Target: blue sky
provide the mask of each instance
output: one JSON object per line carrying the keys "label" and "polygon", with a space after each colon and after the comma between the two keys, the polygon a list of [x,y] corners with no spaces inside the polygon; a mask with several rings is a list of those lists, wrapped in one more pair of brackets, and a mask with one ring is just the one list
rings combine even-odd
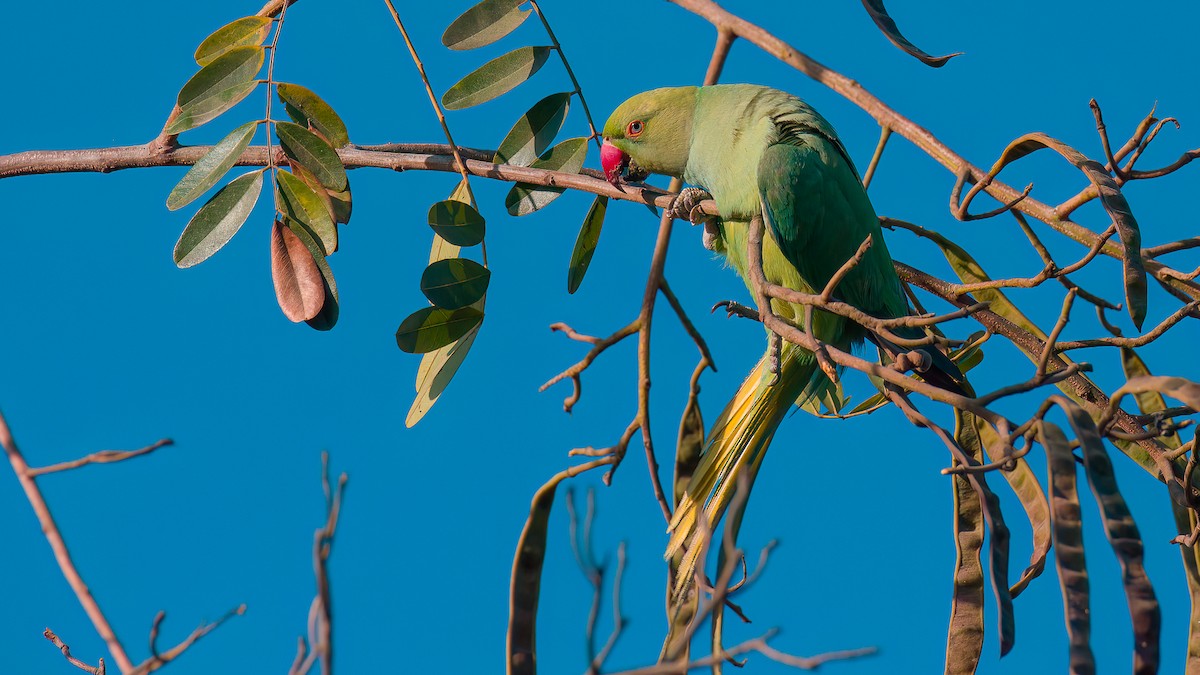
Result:
{"label": "blue sky", "polygon": [[[608,334],[636,316],[657,225],[642,206],[613,203],[589,277],[574,297],[565,292],[566,263],[590,198],[568,194],[540,213],[514,220],[502,209],[506,185],[473,180],[487,223],[492,278],[487,322],[466,364],[437,407],[414,430],[403,427],[419,359],[397,351],[392,334],[402,318],[425,303],[417,284],[431,242],[424,212],[455,186],[451,175],[354,170],[355,213],[331,262],[341,291],[341,322],[327,334],[289,323],[274,303],[268,264],[270,213],[265,201],[229,246],[197,268],[176,270],[170,250],[192,211],[169,213],[162,203],[183,168],[0,180],[6,239],[0,257],[6,319],[0,329],[4,376],[0,404],[30,464],[48,464],[102,449],[139,447],[169,435],[178,445],[137,461],[44,477],[40,482],[82,572],[134,659],[140,659],[154,612],[167,610],[163,645],[244,601],[250,609],[169,666],[173,673],[282,671],[289,665],[312,596],[311,535],[324,516],[319,477],[321,449],[351,479],[332,564],[338,668],[353,673],[387,669],[501,671],[511,556],[533,491],[569,463],[569,448],[614,443],[634,413],[635,357],[632,341],[611,350],[584,377],[584,398],[570,417],[560,412],[566,383],[539,395],[537,386],[584,355],[584,347],[545,329],[560,320],[587,334]],[[988,165],[1013,137],[1040,130],[1099,157],[1088,98],[1098,99],[1117,145],[1150,108],[1181,118],[1145,153],[1144,167],[1163,165],[1200,143],[1200,104],[1190,37],[1200,10],[1190,4],[1135,19],[1121,2],[891,3],[903,31],[930,53],[967,52],[940,70],[929,69],[889,45],[856,3],[822,3],[789,15],[790,3],[744,1],[725,5],[855,80],[977,164]],[[741,540],[749,551],[780,538],[764,579],[739,599],[755,623],[731,628],[730,644],[782,625],[775,647],[799,654],[874,645],[882,650],[873,660],[828,666],[830,673],[933,672],[941,667],[954,557],[946,451],[888,408],[869,417],[839,423],[797,414],[783,424],[756,488]],[[63,13],[29,2],[9,7],[0,35],[7,47],[0,152],[136,144],[154,137],[194,67],[190,54],[205,34],[258,6],[225,0],[206,3],[80,4]],[[310,86],[338,109],[357,143],[442,140],[419,81],[382,3],[304,3],[290,9],[278,52],[277,78]],[[709,25],[667,3],[632,3],[600,13],[581,3],[546,1],[546,10],[598,117],[639,90],[701,81],[714,37]],[[105,652],[62,578],[15,479],[0,479],[3,540],[0,640],[11,672],[70,672],[39,633],[50,626],[86,661]],[[574,482],[598,490],[597,550],[630,549],[622,608],[630,621],[608,669],[652,663],[662,637],[663,524],[637,448],[607,489],[595,474]],[[879,212],[940,230],[979,255],[992,275],[1031,275],[1041,268],[1009,220],[957,223],[945,208],[954,177],[903,140],[894,137],[870,192]],[[760,328],[705,313],[714,301],[747,296],[741,282],[701,248],[698,230],[678,225],[666,275],[714,349],[720,372],[704,375],[702,404],[711,421],[763,349]],[[1164,489],[1119,455],[1118,478],[1147,544],[1146,561],[1164,610],[1163,672],[1180,672],[1189,608]],[[538,641],[543,672],[582,672],[589,588],[572,561],[561,503],[552,517]],[[1057,583],[1050,569],[1016,602],[1017,648],[1001,662],[990,625],[981,673],[1065,671],[1067,652]],[[870,158],[879,130],[861,110],[744,42],[734,47],[722,81],[767,83],[805,97],[834,123],[861,168]],[[1117,565],[1086,502],[1094,648],[1105,671],[1127,667],[1131,640]],[[546,38],[532,20],[500,44],[475,52],[447,52],[437,38],[468,2],[401,6],[438,92],[490,57]],[[653,413],[660,461],[666,466],[696,353],[668,311],[655,321]],[[1195,234],[1192,170],[1126,190],[1149,246]],[[496,101],[448,116],[457,141],[492,148],[530,104],[567,84],[553,61],[527,84]],[[1076,192],[1082,180],[1049,154],[1025,160],[1005,175],[1051,204]],[[1154,371],[1197,379],[1194,325],[1186,325],[1142,353]],[[972,379],[983,390],[1026,378],[1033,365],[994,341]],[[937,251],[898,231],[886,236],[893,257],[947,275]],[[211,142],[262,111],[258,94],[225,117],[182,138],[187,143]],[[1062,300],[1058,287],[1016,296],[1034,318],[1049,327]],[[1110,298],[1119,298],[1119,266],[1104,260],[1078,280]],[[1013,535],[1013,574],[1022,569],[1031,545],[1015,499],[1005,500]],[[1120,383],[1116,354],[1096,352],[1097,382],[1110,391]],[[1096,320],[1081,307],[1065,337],[1099,336]],[[1152,287],[1149,326],[1176,308],[1176,302]],[[1081,255],[1078,247],[1046,233],[1047,243],[1064,264]],[[1077,217],[1098,231],[1108,225],[1098,208]],[[563,136],[587,134],[577,106]],[[1018,418],[1034,404],[1011,401],[1001,411]],[[1198,259],[1183,252],[1175,267],[1190,271]],[[756,673],[783,668],[756,656]],[[859,401],[870,385],[851,377]],[[945,424],[948,412],[926,405]]]}

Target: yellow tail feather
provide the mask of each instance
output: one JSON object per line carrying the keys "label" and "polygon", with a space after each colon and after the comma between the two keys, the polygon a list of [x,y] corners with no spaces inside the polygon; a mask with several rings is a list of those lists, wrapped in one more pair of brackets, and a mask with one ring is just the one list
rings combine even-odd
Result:
{"label": "yellow tail feather", "polygon": [[[713,425],[704,454],[676,510],[668,529],[671,534],[665,556],[669,560],[681,547],[685,551],[678,570],[674,595],[679,598],[693,580],[695,568],[709,530],[719,521],[737,489],[738,479],[748,464],[757,468],[778,426],[813,376],[822,376],[811,353],[789,344],[784,346],[778,381],[771,385],[776,376],[769,372],[768,357],[764,356],[757,364]],[[697,527],[702,513],[706,528]]]}

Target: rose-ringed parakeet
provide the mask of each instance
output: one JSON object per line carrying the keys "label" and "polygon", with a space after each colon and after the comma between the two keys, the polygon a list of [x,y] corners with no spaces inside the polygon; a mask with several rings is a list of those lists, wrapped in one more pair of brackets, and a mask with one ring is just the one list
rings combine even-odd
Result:
{"label": "rose-ringed parakeet", "polygon": [[[722,216],[706,225],[705,246],[725,256],[749,287],[747,264],[748,225],[756,216],[764,219],[763,270],[769,282],[807,293],[820,292],[869,235],[874,240],[862,259],[836,287],[834,297],[882,320],[909,315],[909,307],[882,236],[877,216],[846,150],[829,123],[801,99],[775,89],[750,84],[655,89],[630,98],[615,110],[605,125],[601,158],[606,177],[616,185],[631,162],[638,171],[677,177],[710,193]],[[793,405],[811,393],[826,377],[813,353],[791,343],[784,343],[773,367],[769,349],[712,427],[702,457],[674,514],[667,557],[686,546],[675,590],[680,594],[690,582],[700,547],[696,546],[698,511],[703,510],[707,524],[716,525],[737,488],[739,475],[752,480],[778,425]],[[810,331],[820,341],[846,351],[870,338],[886,353],[906,352],[852,321],[817,309]],[[962,375],[949,359],[934,347],[923,347],[932,365],[921,375],[932,383],[961,392]],[[803,326],[805,307],[773,299],[774,314]],[[922,330],[897,328],[892,331],[903,338],[923,338]]]}

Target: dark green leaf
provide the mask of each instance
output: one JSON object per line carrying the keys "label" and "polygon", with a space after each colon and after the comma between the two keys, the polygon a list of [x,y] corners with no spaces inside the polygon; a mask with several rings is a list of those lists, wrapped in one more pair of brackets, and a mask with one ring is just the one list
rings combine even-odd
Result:
{"label": "dark green leaf", "polygon": [[168,209],[176,210],[188,204],[215,185],[236,162],[242,153],[248,146],[259,123],[254,120],[235,129],[195,163],[172,190],[166,202]]}
{"label": "dark green leaf", "polygon": [[325,283],[320,270],[309,248],[293,229],[277,219],[273,225],[271,245],[272,254],[271,261],[272,277],[278,303],[288,319],[294,322],[306,321],[315,318],[321,312],[325,298]]}
{"label": "dark green leaf", "polygon": [[276,189],[277,209],[291,219],[300,223],[309,228],[322,245],[326,256],[336,251],[338,239],[336,226],[333,221],[330,212],[315,191],[290,172],[280,170],[276,172]]}
{"label": "dark green leaf", "polygon": [[894,45],[927,65],[937,68],[942,66],[952,58],[962,54],[961,52],[940,56],[931,56],[914,45],[903,36],[894,21],[887,12],[882,0],[862,0],[863,5],[877,26]]}
{"label": "dark green leaf", "polygon": [[[477,326],[456,342],[423,355],[415,382],[416,394],[405,421],[407,427],[411,428],[431,409],[450,382],[465,359],[481,326]],[[448,242],[435,233],[429,260],[431,264],[441,260],[457,257],[461,247]],[[448,200],[469,203],[471,199],[469,185],[465,179],[460,181]],[[483,312],[486,299],[486,295],[472,306]]]}
{"label": "dark green leaf", "polygon": [[349,143],[347,127],[331,106],[309,89],[296,84],[280,83],[277,87],[277,94],[286,105],[287,112],[298,123],[306,127],[310,125],[334,148],[345,146]]}
{"label": "dark green leaf", "polygon": [[462,79],[442,96],[442,105],[449,110],[459,110],[486,102],[511,90],[531,77],[544,63],[551,51],[551,47],[522,47],[490,61]]}
{"label": "dark green leaf", "polygon": [[268,34],[272,19],[268,17],[256,16],[251,16],[238,19],[220,28],[211,34],[200,44],[195,53],[194,57],[199,66],[207,65],[231,49],[240,46],[252,46],[261,45]]}
{"label": "dark green leaf", "polygon": [[277,136],[286,155],[312,173],[322,185],[333,191],[340,191],[346,189],[347,181],[346,172],[338,155],[328,143],[306,128],[290,122],[277,122],[275,126]]}
{"label": "dark green leaf", "polygon": [[450,49],[463,50],[478,48],[492,43],[509,34],[526,19],[532,10],[521,10],[517,8],[525,0],[483,0],[469,9],[453,21],[442,36],[442,44]]}
{"label": "dark green leaf", "polygon": [[444,309],[458,309],[473,304],[482,298],[486,291],[490,280],[490,270],[472,260],[463,258],[452,258],[435,262],[427,267],[421,277],[420,288],[431,303]]}
{"label": "dark green leaf", "polygon": [[203,206],[197,211],[183,231],[174,249],[173,259],[180,268],[190,267],[207,259],[227,243],[243,224],[253,209],[261,191],[263,180],[263,170],[256,170],[236,178],[218,192]]}
{"label": "dark green leaf", "polygon": [[583,280],[597,246],[606,212],[606,207],[608,198],[604,196],[597,196],[587,214],[576,241],[569,265],[567,285],[568,293],[572,294],[576,292]]}
{"label": "dark green leaf", "polygon": [[1090,592],[1082,530],[1080,502],[1077,493],[1075,460],[1066,437],[1056,425],[1043,420],[1038,423],[1039,439],[1046,450],[1051,486],[1051,505],[1054,551],[1063,597],[1069,641],[1069,663],[1071,673],[1095,673],[1095,659],[1089,644],[1090,624]]}
{"label": "dark green leaf", "polygon": [[550,144],[561,128],[567,114],[571,97],[571,92],[564,92],[549,95],[537,103],[517,121],[498,148],[493,161],[498,164],[504,163],[527,166],[536,160]]}
{"label": "dark green leaf", "polygon": [[455,200],[446,200],[432,205],[428,214],[428,222],[435,232],[450,244],[462,247],[478,245],[483,239],[485,234],[485,220],[471,205]]}
{"label": "dark green leaf", "polygon": [[413,313],[402,322],[396,333],[396,340],[400,349],[408,353],[427,353],[458,340],[482,321],[483,313],[472,307],[466,307],[455,310],[427,307]]}
{"label": "dark green leaf", "polygon": [[215,118],[241,101],[257,86],[256,78],[264,63],[264,49],[259,46],[242,46],[232,48],[202,68],[186,83],[179,93],[173,119],[164,131],[168,134],[178,134],[201,125]]}
{"label": "dark green leaf", "polygon": [[[565,140],[552,148],[530,165],[534,168],[577,174],[582,167],[588,149],[588,139],[580,137]],[[520,216],[529,214],[547,205],[563,193],[565,188],[554,186],[546,186],[523,183],[516,183],[506,196],[505,205],[511,215]]]}

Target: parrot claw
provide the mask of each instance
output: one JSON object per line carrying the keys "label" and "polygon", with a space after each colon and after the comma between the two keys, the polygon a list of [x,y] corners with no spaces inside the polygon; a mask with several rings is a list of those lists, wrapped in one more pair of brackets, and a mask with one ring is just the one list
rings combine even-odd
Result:
{"label": "parrot claw", "polygon": [[772,387],[780,382],[782,340],[781,336],[772,332],[769,337],[769,351],[770,355],[769,362],[769,372],[774,375],[767,387]]}
{"label": "parrot claw", "polygon": [[695,224],[708,223],[715,220],[715,216],[704,213],[701,208],[701,203],[712,198],[711,194],[701,188],[689,187],[681,190],[674,200],[669,208],[672,217]]}
{"label": "parrot claw", "polygon": [[735,316],[751,319],[755,321],[760,321],[759,313],[754,309],[732,300],[727,300],[716,303],[709,312],[714,312],[718,309],[725,309],[728,318]]}

